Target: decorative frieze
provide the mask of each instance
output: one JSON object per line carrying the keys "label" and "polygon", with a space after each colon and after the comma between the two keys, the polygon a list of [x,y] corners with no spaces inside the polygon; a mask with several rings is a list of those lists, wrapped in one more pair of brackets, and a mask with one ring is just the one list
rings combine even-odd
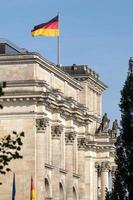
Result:
{"label": "decorative frieze", "polygon": [[56,138],[60,138],[61,134],[63,130],[63,127],[60,125],[54,125],[56,126],[52,126],[51,129],[51,134],[53,139]]}
{"label": "decorative frieze", "polygon": [[48,126],[48,120],[44,118],[39,118],[41,119],[36,119],[36,125],[37,131],[45,131],[47,126]]}
{"label": "decorative frieze", "polygon": [[65,134],[65,138],[66,144],[73,144],[73,143],[75,139],[76,133],[74,132],[66,132]]}

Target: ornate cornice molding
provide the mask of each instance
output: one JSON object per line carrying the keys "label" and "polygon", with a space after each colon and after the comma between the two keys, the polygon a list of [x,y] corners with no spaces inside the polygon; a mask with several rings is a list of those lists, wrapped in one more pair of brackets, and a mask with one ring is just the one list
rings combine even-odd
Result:
{"label": "ornate cornice molding", "polygon": [[90,77],[87,79],[87,81],[89,88],[99,93],[100,94],[108,87],[100,81],[96,81],[94,78]]}
{"label": "ornate cornice molding", "polygon": [[[81,124],[87,124],[93,121],[94,119],[93,115],[91,115],[88,113],[88,109],[82,104],[81,104],[73,99],[75,98],[70,97],[66,97],[60,90],[52,89],[54,88],[49,88],[47,84],[43,81],[38,82],[30,81],[29,84],[32,86],[36,86],[41,88],[41,91],[29,91],[25,90],[21,91],[21,88],[23,85],[23,80],[20,85],[19,85],[18,81],[17,83],[13,83],[15,88],[15,84],[18,84],[20,88],[20,90],[16,92],[17,91],[10,91],[12,92],[5,91],[5,95],[1,97],[0,96],[0,101],[3,102],[11,102],[15,103],[19,101],[19,102],[28,101],[33,103],[33,102],[38,105],[42,105],[46,106],[46,109],[52,112],[59,112],[61,116],[65,118],[70,117],[73,119],[74,123]],[[28,86],[28,83],[29,82],[25,83],[25,86]],[[8,83],[9,87],[12,87],[12,85]],[[96,117],[95,120],[97,120]],[[43,86],[43,90],[42,88]]]}
{"label": "ornate cornice molding", "polygon": [[115,152],[115,148],[114,144],[110,144],[109,142],[91,142],[87,141],[86,144],[86,150],[89,150],[97,152],[111,152],[109,153],[114,152]]}
{"label": "ornate cornice molding", "polygon": [[30,52],[26,53],[21,53],[14,55],[6,55],[0,56],[0,63],[5,65],[8,64],[16,64],[21,63],[19,64],[28,63],[39,64],[40,66],[41,67],[49,71],[59,77],[65,81],[70,82],[68,83],[74,87],[74,88],[78,89],[82,89],[82,87],[79,82],[78,82],[74,79],[68,74],[63,71],[60,67],[55,67],[57,66],[53,63],[47,60],[42,56],[38,53],[33,52]]}

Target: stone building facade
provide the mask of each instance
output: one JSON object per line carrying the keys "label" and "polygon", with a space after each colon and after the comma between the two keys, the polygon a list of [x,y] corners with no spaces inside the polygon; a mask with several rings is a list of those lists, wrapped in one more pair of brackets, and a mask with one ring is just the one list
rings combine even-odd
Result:
{"label": "stone building facade", "polygon": [[30,199],[30,184],[31,176],[33,176],[36,190],[36,200],[104,200],[106,188],[109,188],[112,176],[115,168],[114,157],[115,150],[114,145],[117,130],[115,121],[111,130],[109,130],[109,120],[106,113],[102,116],[102,94],[107,87],[100,80],[99,76],[96,72],[85,65],[76,65],[59,67],[47,60],[37,53],[31,52],[17,47],[13,44],[6,40],[0,39],[0,82],[6,81],[6,88],[4,88],[4,96],[0,97],[0,103],[4,106],[0,113],[0,138],[7,134],[11,134],[14,130],[18,132],[25,131],[25,136],[22,151],[23,159],[10,162],[11,171],[4,176],[0,176],[2,183],[0,187],[0,199],[7,200],[11,199],[12,181],[12,172],[16,174],[16,200]]}

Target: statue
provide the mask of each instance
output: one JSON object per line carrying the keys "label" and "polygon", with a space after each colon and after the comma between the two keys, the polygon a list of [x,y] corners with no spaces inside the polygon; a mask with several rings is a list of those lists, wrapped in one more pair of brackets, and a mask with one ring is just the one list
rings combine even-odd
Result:
{"label": "statue", "polygon": [[132,57],[130,57],[129,62],[129,70],[132,74],[133,72],[133,62]]}
{"label": "statue", "polygon": [[107,113],[105,113],[102,119],[102,131],[105,132],[107,131],[109,127],[109,123],[110,121],[107,116]]}
{"label": "statue", "polygon": [[113,122],[111,134],[111,138],[116,138],[118,129],[119,128],[117,120],[116,120]]}
{"label": "statue", "polygon": [[109,124],[110,121],[107,116],[107,114],[106,112],[103,116],[102,121],[97,131],[97,133],[103,133],[108,132]]}

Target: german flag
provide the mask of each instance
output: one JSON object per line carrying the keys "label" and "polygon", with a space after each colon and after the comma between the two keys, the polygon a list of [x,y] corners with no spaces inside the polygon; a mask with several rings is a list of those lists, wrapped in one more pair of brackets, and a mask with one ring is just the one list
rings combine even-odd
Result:
{"label": "german flag", "polygon": [[31,32],[32,36],[52,36],[54,37],[59,36],[59,26],[58,15],[49,21],[45,23],[43,23],[34,27],[34,28]]}
{"label": "german flag", "polygon": [[32,176],[31,178],[31,187],[30,196],[30,200],[35,200],[35,187],[34,182]]}

